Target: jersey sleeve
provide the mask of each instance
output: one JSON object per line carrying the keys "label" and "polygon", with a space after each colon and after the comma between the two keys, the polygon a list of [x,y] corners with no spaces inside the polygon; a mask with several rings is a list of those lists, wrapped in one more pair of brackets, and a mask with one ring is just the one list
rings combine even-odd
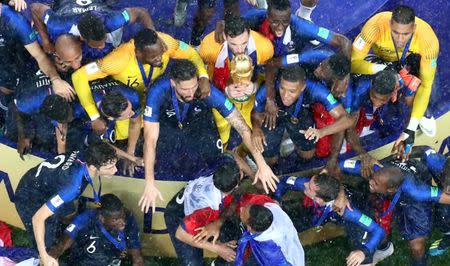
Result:
{"label": "jersey sleeve", "polygon": [[15,97],[15,103],[18,109],[22,113],[30,114],[34,113],[38,113],[41,106],[45,99],[49,94],[46,88],[27,89],[28,88],[23,90],[17,90]]}
{"label": "jersey sleeve", "polygon": [[89,82],[90,81],[106,77],[106,76],[118,74],[127,68],[130,59],[131,61],[129,50],[134,49],[134,45],[130,43],[126,43],[116,49],[105,57],[97,61],[88,64],[75,71],[72,76],[72,81],[80,102],[88,114],[91,120],[97,119],[100,115],[93,98]]}
{"label": "jersey sleeve", "polygon": [[422,184],[417,184],[413,182],[408,178],[407,179],[406,177],[401,186],[402,190],[402,192],[406,194],[413,199],[417,201],[426,202],[424,201],[438,202],[442,194],[442,190],[435,186],[424,185]]}
{"label": "jersey sleeve", "polygon": [[74,26],[75,26],[77,21],[75,16],[59,16],[51,9],[47,9],[44,14],[43,21],[47,28],[48,33],[51,39],[54,41],[56,40],[58,36],[63,35],[61,34],[69,33]]}
{"label": "jersey sleeve", "polygon": [[274,54],[274,50],[272,42],[261,34],[257,32],[251,31],[251,33],[254,39],[256,45],[257,57],[257,65],[264,65],[272,58]]}
{"label": "jersey sleeve", "polygon": [[215,87],[211,85],[211,92],[209,96],[205,98],[205,103],[212,108],[214,108],[225,118],[229,116],[235,109],[234,104],[221,92]]}
{"label": "jersey sleeve", "polygon": [[365,58],[374,43],[379,39],[381,35],[381,31],[379,19],[381,14],[377,14],[366,22],[360,33],[356,38],[352,46],[351,65],[352,73],[365,74],[374,74],[373,67],[374,64],[369,62],[365,60]]}
{"label": "jersey sleeve", "polygon": [[262,85],[257,92],[255,97],[254,110],[259,113],[263,113],[265,110],[265,106],[267,97],[267,93],[266,86],[264,85]]}
{"label": "jersey sleeve", "polygon": [[36,35],[34,31],[31,27],[29,22],[22,15],[15,11],[10,7],[4,4],[3,3],[1,10],[1,19],[11,27],[19,38],[21,42],[24,46],[32,43],[37,40]]}
{"label": "jersey sleeve", "polygon": [[295,176],[284,176],[280,178],[280,182],[278,184],[275,192],[274,193],[274,198],[278,200],[280,200],[287,191],[302,191],[306,188],[304,184],[309,181],[310,181],[310,178],[299,177]]}
{"label": "jersey sleeve", "polygon": [[438,53],[439,55],[439,44],[438,40],[431,27],[428,26],[428,31],[425,31],[424,36],[421,41],[420,48],[421,59],[420,64],[419,77],[422,81],[416,93],[413,104],[411,115],[412,118],[421,119],[426,110],[428,106],[430,96],[432,89],[434,78],[436,72]]}
{"label": "jersey sleeve", "polygon": [[436,152],[434,149],[430,148],[426,150],[425,150],[422,156],[422,162],[424,162],[428,169],[431,173],[433,177],[438,178],[440,177],[444,169],[445,162],[446,158],[445,156],[441,154]]}
{"label": "jersey sleeve", "polygon": [[308,90],[314,102],[319,102],[324,105],[326,109],[329,112],[341,104],[334,98],[334,97],[330,91],[321,83],[307,80],[306,85],[307,83]]}
{"label": "jersey sleeve", "polygon": [[170,88],[170,81],[167,79],[162,79],[153,84],[150,88],[147,95],[146,106],[144,112],[144,121],[151,122],[159,122],[160,108],[163,101],[165,94]]}
{"label": "jersey sleeve", "polygon": [[217,59],[217,57],[221,49],[221,45],[214,40],[214,32],[212,32],[207,35],[204,38],[201,43],[199,48],[199,52],[200,56],[205,63],[209,66],[214,66],[215,63]]}
{"label": "jersey sleeve", "polygon": [[351,113],[359,112],[360,108],[364,101],[368,97],[369,91],[371,87],[371,80],[368,78],[361,78],[361,79],[354,83],[353,84],[353,98],[351,102]]}
{"label": "jersey sleeve", "polygon": [[181,225],[184,230],[188,233],[192,235],[195,235],[199,232],[194,229],[196,229],[206,225],[210,223],[219,218],[220,212],[219,210],[214,210],[211,208],[207,207],[205,208],[199,209],[195,211],[191,214],[187,216],[185,216]]}
{"label": "jersey sleeve", "polygon": [[291,26],[293,29],[301,38],[309,40],[316,40],[322,43],[329,44],[334,36],[334,32],[322,27],[320,27],[311,22],[291,14]]}
{"label": "jersey sleeve", "polygon": [[[370,233],[370,237],[363,245],[371,255],[375,252],[378,245],[383,238],[384,238],[385,234],[384,230],[371,218],[362,213],[357,209],[353,207],[352,212],[350,209],[346,208],[343,215],[343,219],[352,223]],[[363,251],[367,256],[366,252]]]}
{"label": "jersey sleeve", "polygon": [[189,45],[182,41],[177,40],[170,36],[166,34],[158,32],[158,36],[163,40],[167,47],[167,52],[170,58],[175,59],[187,59],[191,61],[196,66],[199,77],[209,77],[202,59],[195,49],[194,49]]}
{"label": "jersey sleeve", "polygon": [[72,221],[66,228],[63,232],[72,239],[75,239],[80,231],[82,231],[89,224],[90,220],[95,218],[96,214],[96,210],[92,209],[89,209],[76,216]]}
{"label": "jersey sleeve", "polygon": [[126,243],[127,249],[139,249],[141,248],[140,237],[140,232],[139,227],[135,218],[131,213],[128,213],[126,221],[125,234],[126,232]]}
{"label": "jersey sleeve", "polygon": [[73,175],[73,178],[71,178],[71,182],[67,184],[54,195],[50,199],[46,204],[49,209],[54,213],[65,203],[70,202],[75,199],[80,195],[81,191],[79,191],[82,185],[82,181],[84,177],[84,171],[82,167],[78,167],[74,172],[69,174]]}
{"label": "jersey sleeve", "polygon": [[286,67],[287,66],[294,64],[308,65],[315,66],[319,65],[320,63],[334,54],[334,52],[326,50],[309,50],[305,52],[303,52],[300,54],[290,54],[282,56],[282,66]]}
{"label": "jersey sleeve", "polygon": [[108,14],[105,18],[105,28],[106,28],[108,32],[112,32],[116,30],[121,28],[129,23],[130,19],[130,15],[126,9],[124,9],[120,11],[114,11]]}

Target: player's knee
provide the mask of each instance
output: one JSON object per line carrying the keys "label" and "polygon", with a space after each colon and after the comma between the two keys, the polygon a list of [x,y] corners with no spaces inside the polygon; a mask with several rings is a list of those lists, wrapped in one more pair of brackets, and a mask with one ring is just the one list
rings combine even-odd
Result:
{"label": "player's knee", "polygon": [[415,238],[417,239],[410,240],[408,243],[411,253],[412,257],[416,257],[417,258],[421,257],[425,255],[425,238]]}

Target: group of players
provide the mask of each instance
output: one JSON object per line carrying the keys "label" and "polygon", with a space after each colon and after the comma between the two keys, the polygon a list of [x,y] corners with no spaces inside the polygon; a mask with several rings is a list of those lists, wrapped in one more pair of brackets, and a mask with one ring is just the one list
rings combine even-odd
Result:
{"label": "group of players", "polygon": [[[443,239],[430,248],[429,255],[442,255],[450,245],[449,208],[445,204],[450,204],[450,160],[432,150],[421,147],[411,148],[418,125],[426,132],[430,122],[425,116],[436,70],[439,43],[431,27],[407,6],[398,6],[391,12],[381,12],[369,19],[353,43],[345,36],[310,22],[310,14],[317,1],[302,1],[300,9],[292,16],[289,0],[270,0],[266,9],[253,9],[239,16],[239,1],[225,1],[225,19],[217,23],[215,31],[200,38],[214,11],[215,1],[200,1],[190,45],[159,31],[145,8],[132,7],[116,10],[111,2],[100,0],[60,0],[51,5],[35,3],[30,6],[34,26],[19,12],[28,6],[24,1],[16,0],[1,4],[0,53],[5,62],[0,66],[2,115],[5,135],[15,141],[21,157],[33,148],[58,154],[55,158],[43,162],[25,173],[16,190],[16,208],[45,266],[65,262],[69,265],[115,264],[128,254],[135,265],[143,265],[137,222],[114,194],[101,195],[101,176],[114,176],[119,157],[125,174],[133,175],[136,166],[145,166],[145,187],[139,203],[143,212],[155,211],[156,200],[164,200],[154,177],[169,176],[191,181],[166,205],[165,221],[178,258],[183,265],[203,265],[203,249],[219,254],[215,264],[258,265],[304,265],[304,254],[297,232],[313,227],[319,230],[326,221],[338,221],[343,224],[354,248],[347,258],[347,265],[371,265],[392,254],[393,246],[389,240],[391,220],[396,217],[402,237],[407,240],[411,251],[411,265],[426,265],[425,241],[432,228],[433,203],[437,202],[437,224],[444,234]],[[324,171],[309,178],[291,176],[276,177],[270,168],[277,165],[288,135],[300,163],[319,157],[329,157]],[[399,136],[393,149],[400,159],[390,159],[382,163],[367,153],[358,139],[370,129]],[[287,190],[302,191],[301,208],[295,214],[284,204],[283,196]],[[83,204],[74,205],[87,186],[91,186],[97,208],[84,210]],[[342,173],[364,177],[362,186],[351,187],[342,184]],[[342,147],[356,151],[361,161],[338,161]],[[175,24],[182,24],[187,1],[178,0],[175,10]],[[249,193],[243,185],[248,176],[260,194]],[[323,43],[330,48],[310,49],[317,43]],[[422,160],[402,160],[417,154]],[[260,7],[263,1],[247,1]],[[93,180],[98,178],[100,186],[95,188]],[[439,187],[430,186],[432,178]],[[69,224],[62,233],[62,224]]]}

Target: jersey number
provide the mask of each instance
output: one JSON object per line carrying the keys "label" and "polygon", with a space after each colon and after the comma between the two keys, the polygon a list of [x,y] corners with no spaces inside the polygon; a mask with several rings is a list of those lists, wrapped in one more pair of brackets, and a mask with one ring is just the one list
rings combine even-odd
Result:
{"label": "jersey number", "polygon": [[95,245],[96,241],[94,240],[86,249],[88,253],[92,254],[93,253],[97,250],[96,249]]}
{"label": "jersey number", "polygon": [[138,87],[139,85],[139,81],[138,83],[137,79],[136,77],[133,81],[130,79],[127,80],[127,86],[130,87]]}
{"label": "jersey number", "polygon": [[46,167],[52,169],[54,169],[61,165],[65,160],[65,155],[59,155],[54,158],[60,160],[54,164],[50,163],[46,161],[42,162],[39,166],[37,171],[35,177],[38,177],[42,169],[42,167]]}

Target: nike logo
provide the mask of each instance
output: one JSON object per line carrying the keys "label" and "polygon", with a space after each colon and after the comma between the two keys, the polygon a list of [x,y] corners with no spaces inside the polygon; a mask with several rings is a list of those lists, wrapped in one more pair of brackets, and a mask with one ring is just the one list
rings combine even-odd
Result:
{"label": "nike logo", "polygon": [[184,200],[184,192],[183,194],[180,199],[180,194],[178,194],[176,198],[176,202],[179,204],[183,204]]}
{"label": "nike logo", "polygon": [[89,238],[90,240],[94,239],[98,239],[100,237],[90,236]]}

